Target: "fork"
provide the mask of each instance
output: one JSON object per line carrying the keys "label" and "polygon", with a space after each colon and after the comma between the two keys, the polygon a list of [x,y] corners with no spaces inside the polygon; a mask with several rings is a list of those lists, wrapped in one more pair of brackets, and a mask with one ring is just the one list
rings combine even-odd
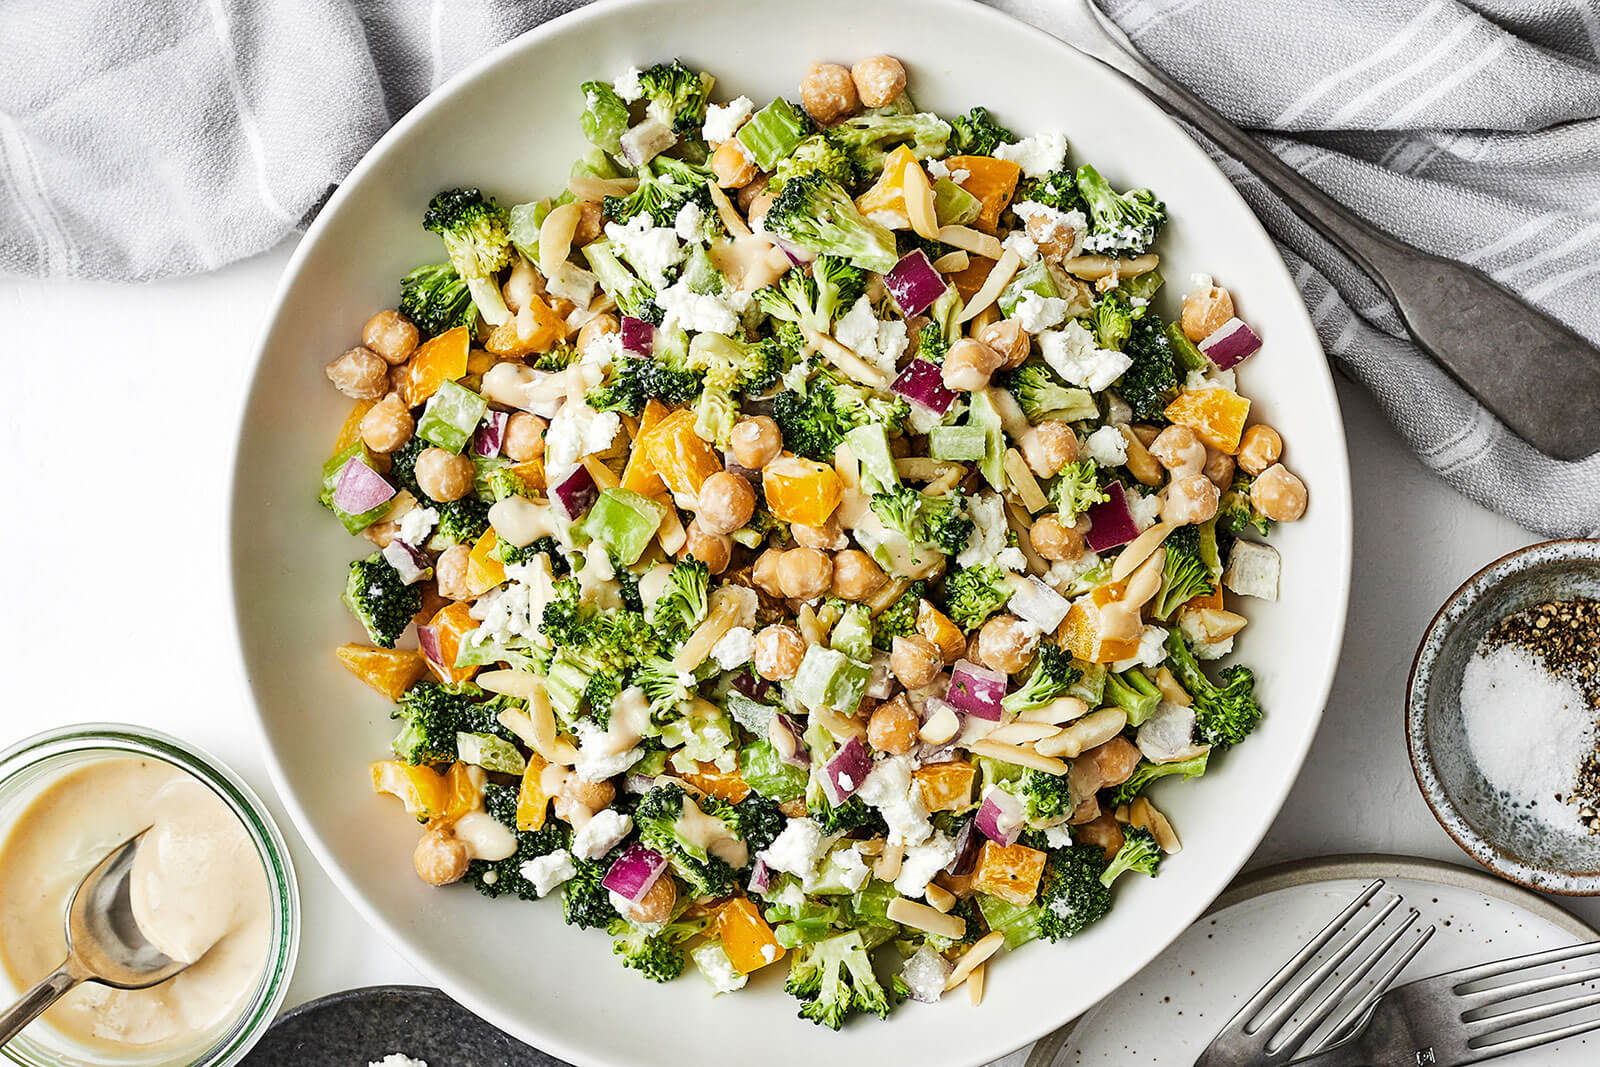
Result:
{"label": "fork", "polygon": [[[1313,967],[1313,959],[1333,940],[1348,929],[1385,884],[1381,878],[1369,883],[1242,1006],[1196,1060],[1195,1067],[1272,1067],[1290,1062],[1294,1055],[1339,1008],[1363,980],[1400,943],[1420,916],[1416,909],[1409,909],[1403,921],[1372,947],[1367,945],[1403,901],[1398,894],[1388,897],[1341,945]],[[1318,1045],[1323,1048],[1351,1037],[1368,1013],[1436,930],[1432,925],[1416,932],[1366,993],[1351,1006]],[[1353,966],[1309,1013],[1287,1029],[1312,996],[1350,960]],[[1280,1003],[1263,1017],[1263,1012],[1292,981],[1294,986]],[[1366,946],[1365,956],[1355,957]]]}
{"label": "fork", "polygon": [[1456,1067],[1534,1048],[1599,1029],[1600,1017],[1512,1037],[1503,1037],[1508,1031],[1600,1004],[1600,991],[1591,991],[1552,1002],[1512,1008],[1511,1003],[1534,994],[1569,989],[1600,978],[1600,967],[1528,978],[1485,988],[1474,988],[1493,978],[1514,977],[1554,963],[1600,955],[1600,942],[1588,942],[1444,973],[1398,986],[1381,995],[1360,1031],[1295,1063],[1295,1067],[1382,1067],[1392,1064],[1425,1067]]}
{"label": "fork", "polygon": [[1164,109],[1192,123],[1272,189],[1299,216],[1380,285],[1413,340],[1525,441],[1556,459],[1577,460],[1600,450],[1600,420],[1581,416],[1600,408],[1600,352],[1579,334],[1470,266],[1413,248],[1351,212],[1153,64],[1147,63],[1121,30],[1091,0],[1054,5],[1052,14],[1065,20],[1068,44],[1122,75]]}

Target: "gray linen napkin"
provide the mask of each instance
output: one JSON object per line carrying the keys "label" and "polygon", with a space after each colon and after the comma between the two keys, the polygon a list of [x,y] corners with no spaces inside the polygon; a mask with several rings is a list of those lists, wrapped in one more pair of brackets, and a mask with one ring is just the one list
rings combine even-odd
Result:
{"label": "gray linen napkin", "polygon": [[[444,79],[497,43],[581,4],[579,0],[102,0],[6,0],[0,11],[0,187],[0,272],[139,280],[210,269],[270,247],[294,232],[389,124]],[[1382,226],[1423,248],[1472,262],[1597,340],[1600,330],[1600,0],[1104,0],[1107,10],[1147,54],[1236,121],[1264,133],[1265,142],[1306,176]],[[1557,535],[1600,535],[1600,456],[1572,464],[1551,460],[1522,443],[1410,343],[1376,288],[1233,161],[1212,152],[1278,240],[1336,365],[1368,388],[1421,459],[1462,493],[1531,529]],[[991,0],[994,5],[1050,31],[1068,0]]]}

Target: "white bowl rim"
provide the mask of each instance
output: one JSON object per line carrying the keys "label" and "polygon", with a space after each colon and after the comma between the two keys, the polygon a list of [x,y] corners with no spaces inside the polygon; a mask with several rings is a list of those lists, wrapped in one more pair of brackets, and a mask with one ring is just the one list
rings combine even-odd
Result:
{"label": "white bowl rim", "polygon": [[[429,113],[461,89],[544,40],[633,9],[654,8],[671,0],[599,0],[551,19],[499,45],[442,83],[383,133],[329,197],[299,241],[277,285],[253,357],[247,389],[238,411],[240,429],[231,443],[228,531],[229,575],[227,598],[235,632],[234,651],[270,779],[295,827],[327,875],[356,910],[406,960],[464,1006],[506,1032],[574,1064],[603,1062],[603,1054],[593,1042],[583,1048],[554,1032],[535,1033],[521,1020],[507,1016],[446,977],[369,901],[320,833],[292,789],[249,684],[237,587],[236,529],[241,520],[238,505],[244,422],[287,296],[322,233],[354,187]],[[1318,482],[1319,509],[1336,504],[1343,520],[1337,533],[1343,559],[1333,600],[1324,604],[1337,636],[1325,650],[1319,683],[1305,690],[1312,713],[1292,754],[1294,773],[1266,808],[1271,814],[1237,836],[1248,844],[1217,882],[1219,895],[1254,853],[1286,802],[1320,726],[1341,652],[1350,596],[1353,525],[1348,449],[1337,392],[1310,313],[1300,298],[1287,308],[1315,350],[1307,353],[1308,385],[1322,388],[1335,418],[1336,462],[1330,464],[1333,482]],[[928,8],[942,8],[1036,34],[1074,60],[1105,66],[1048,32],[997,9],[967,0],[918,0]],[[1183,129],[1143,95],[1134,103],[1196,150],[1196,162],[1220,176],[1227,195],[1270,249],[1273,241],[1231,180]],[[993,1059],[1038,1040],[1071,1019],[1053,1019],[1031,1029],[1018,1030],[1007,1037],[1008,1047],[993,1050]],[[1166,948],[1163,943],[1123,964],[1124,976],[1104,993],[1108,995]],[[1213,898],[1196,899],[1174,937],[1203,915]],[[1275,255],[1263,269],[1281,271],[1298,294],[1287,265]]]}

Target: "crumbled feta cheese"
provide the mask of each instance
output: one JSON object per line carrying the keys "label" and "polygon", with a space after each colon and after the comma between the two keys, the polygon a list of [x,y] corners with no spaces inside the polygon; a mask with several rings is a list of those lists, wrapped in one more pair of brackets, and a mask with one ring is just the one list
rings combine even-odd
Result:
{"label": "crumbled feta cheese", "polygon": [[551,421],[545,435],[545,464],[551,484],[556,484],[580,464],[584,456],[601,452],[610,447],[621,428],[620,416],[615,412],[597,412],[586,404],[569,401],[564,404]]}
{"label": "crumbled feta cheese", "polygon": [[813,821],[807,818],[790,819],[784,829],[767,849],[757,855],[772,870],[790,873],[800,878],[803,885],[814,881],[818,864],[827,851],[830,840]]}
{"label": "crumbled feta cheese", "polygon": [[490,596],[479,599],[473,610],[482,604],[484,608],[481,625],[470,634],[468,640],[472,646],[477,647],[488,644],[503,648],[514,644],[535,642],[539,640],[543,609],[542,601],[535,610],[533,590],[529,585],[518,582],[510,582]]}
{"label": "crumbled feta cheese", "polygon": [[623,355],[620,332],[595,332],[580,350],[580,364],[587,366],[594,366],[603,370]]}
{"label": "crumbled feta cheese", "polygon": [[930,880],[956,857],[956,844],[954,839],[942,833],[935,832],[926,843],[908,847],[902,862],[901,870],[894,882],[895,889],[904,896],[917,897],[924,894]]}
{"label": "crumbled feta cheese", "polygon": [[1102,426],[1087,436],[1082,443],[1082,451],[1104,468],[1121,466],[1127,462],[1128,456],[1127,440],[1115,426]]}
{"label": "crumbled feta cheese", "polygon": [[433,570],[427,556],[413,557],[413,547],[408,547],[408,543],[397,537],[382,549],[381,555],[394,569],[403,584],[410,585],[431,575]]}
{"label": "crumbled feta cheese", "polygon": [[397,533],[399,539],[415,547],[420,547],[424,545],[430,533],[440,519],[440,514],[437,509],[429,507],[417,507],[407,512],[401,517]]}
{"label": "crumbled feta cheese", "polygon": [[381,1060],[369,1062],[368,1067],[428,1067],[427,1062],[398,1053],[393,1053],[386,1056]]}
{"label": "crumbled feta cheese", "polygon": [[674,228],[676,235],[681,241],[690,242],[698,239],[704,219],[704,211],[698,203],[691,200],[685,202],[680,208],[674,220]]}
{"label": "crumbled feta cheese", "polygon": [[1066,319],[1070,303],[1064,298],[1043,296],[1030,289],[1024,289],[1013,309],[1010,317],[1016,319],[1025,331],[1031,334],[1037,334],[1057,326]]}
{"label": "crumbled feta cheese", "polygon": [[576,869],[570,853],[563,849],[524,862],[519,867],[519,873],[534,886],[537,896],[541,898],[576,875]]}
{"label": "crumbled feta cheese", "polygon": [[1017,573],[1024,573],[1027,569],[1027,560],[1021,549],[1013,546],[1004,549],[995,555],[995,562],[1006,570]]}
{"label": "crumbled feta cheese", "polygon": [[741,626],[730,629],[711,649],[710,656],[723,671],[732,670],[752,660],[754,648],[754,634],[750,628]]}
{"label": "crumbled feta cheese", "polygon": [[927,172],[933,180],[950,177],[951,171],[947,164],[942,159],[928,159],[925,164]]}
{"label": "crumbled feta cheese", "polygon": [[776,960],[778,955],[779,947],[770,943],[766,943],[761,946],[760,952],[762,957],[765,962],[770,964]]}
{"label": "crumbled feta cheese", "polygon": [[859,890],[871,873],[857,846],[837,850],[829,856],[830,865],[836,868],[840,884],[851,892]]}
{"label": "crumbled feta cheese", "polygon": [[1039,253],[1037,245],[1023,229],[1013,231],[1006,236],[1002,242],[1002,249],[1013,251],[1025,265],[1038,257]]}
{"label": "crumbled feta cheese", "polygon": [[636,746],[617,753],[607,733],[588,721],[583,719],[576,727],[580,742],[578,758],[575,769],[580,779],[587,782],[600,782],[624,772],[642,757],[644,751]]}
{"label": "crumbled feta cheese", "polygon": [[1026,138],[1019,142],[997,145],[994,157],[1017,163],[1026,177],[1035,178],[1044,176],[1061,168],[1065,160],[1067,149],[1067,139],[1064,133],[1054,132]]}
{"label": "crumbled feta cheese", "polygon": [[607,854],[631,832],[634,824],[631,816],[608,807],[598,812],[575,833],[572,844],[572,854],[579,859],[596,860]]}
{"label": "crumbled feta cheese", "polygon": [[605,235],[615,246],[619,254],[638,270],[643,278],[658,290],[666,285],[666,271],[684,259],[684,251],[679,242],[676,230],[671,227],[656,227],[648,213],[642,212],[625,223],[608,222],[605,227]]}
{"label": "crumbled feta cheese", "polygon": [[1161,509],[1161,498],[1155,494],[1147,495],[1128,485],[1125,489],[1125,499],[1131,513],[1140,531],[1147,529],[1159,521]]}
{"label": "crumbled feta cheese", "polygon": [[643,94],[640,82],[641,69],[637,67],[630,67],[613,81],[613,89],[622,100],[629,103],[639,100]]}
{"label": "crumbled feta cheese", "polygon": [[805,895],[799,885],[793,882],[787,882],[779,892],[765,897],[767,901],[785,909],[796,910],[805,904]]}
{"label": "crumbled feta cheese", "polygon": [[1046,235],[1046,239],[1053,239],[1057,245],[1070,238],[1070,244],[1057,252],[1060,259],[1067,259],[1078,255],[1083,251],[1084,235],[1089,231],[1089,222],[1080,210],[1065,211],[1034,201],[1024,201],[1013,205],[1012,209],[1026,225],[1032,224],[1029,231]]}
{"label": "crumbled feta cheese", "polygon": [[898,319],[880,321],[873,312],[871,302],[863,295],[837,323],[834,330],[835,339],[891,379],[895,376],[897,363],[908,347],[909,339],[905,323]]}
{"label": "crumbled feta cheese", "polygon": [[1097,348],[1093,334],[1078,320],[1072,320],[1061,329],[1045,331],[1037,336],[1040,349],[1047,363],[1069,383],[1096,392],[1106,389],[1132,365],[1132,359],[1121,352]]}
{"label": "crumbled feta cheese", "polygon": [[1202,660],[1211,660],[1220,659],[1232,653],[1236,635],[1232,635],[1220,641],[1212,642],[1194,642],[1192,646],[1195,656]]}
{"label": "crumbled feta cheese", "polygon": [[893,756],[878,761],[857,792],[864,802],[879,810],[889,828],[889,840],[915,846],[927,841],[933,831],[920,788],[912,779],[910,758],[903,756]]}
{"label": "crumbled feta cheese", "polygon": [[1235,369],[1222,370],[1213,366],[1206,370],[1191,370],[1186,374],[1185,389],[1193,391],[1215,388],[1222,388],[1237,393],[1237,377]]}
{"label": "crumbled feta cheese", "polygon": [[1100,559],[1094,551],[1086,549],[1077,560],[1060,561],[1054,562],[1045,576],[1045,581],[1058,592],[1064,592],[1073,588],[1081,577],[1100,565]]}
{"label": "crumbled feta cheese", "polygon": [[733,138],[739,128],[750,117],[754,110],[754,103],[749,97],[741,95],[725,105],[713,104],[708,105],[702,128],[702,138],[712,145],[718,145]]}
{"label": "crumbled feta cheese", "polygon": [[693,332],[715,332],[731,335],[737,332],[741,321],[741,314],[749,303],[749,294],[739,290],[732,290],[717,294],[700,294],[691,289],[686,281],[681,280],[668,287],[657,289],[656,301],[664,313],[663,327],[669,329],[674,325]]}
{"label": "crumbled feta cheese", "polygon": [[1125,671],[1137,666],[1157,667],[1165,660],[1168,631],[1160,626],[1146,625],[1142,630],[1138,648],[1133,657],[1113,663],[1113,669],[1118,672]]}
{"label": "crumbled feta cheese", "polygon": [[900,975],[906,986],[912,999],[922,1003],[935,1003],[942,997],[945,985],[953,968],[950,963],[930,945],[925,944],[904,962]]}
{"label": "crumbled feta cheese", "polygon": [[1009,529],[1002,501],[998,494],[983,490],[968,501],[968,515],[974,526],[968,545],[957,557],[957,564],[962,567],[987,564],[1006,549]]}
{"label": "crumbled feta cheese", "polygon": [[1046,827],[1043,832],[1046,843],[1053,849],[1060,849],[1070,847],[1073,839],[1070,827],[1065,822],[1051,826]]}
{"label": "crumbled feta cheese", "polygon": [[711,985],[716,994],[731,993],[743,988],[748,983],[748,975],[738,973],[720,941],[709,941],[691,951],[691,955],[698,969]]}

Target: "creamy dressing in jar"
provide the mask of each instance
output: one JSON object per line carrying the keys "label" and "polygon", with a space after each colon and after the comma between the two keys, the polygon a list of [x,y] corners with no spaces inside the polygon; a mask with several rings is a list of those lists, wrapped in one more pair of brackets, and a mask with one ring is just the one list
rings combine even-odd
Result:
{"label": "creamy dressing in jar", "polygon": [[152,1050],[198,1043],[235,1018],[258,984],[269,951],[270,911],[266,874],[258,853],[237,818],[211,789],[180,768],[155,759],[109,758],[76,766],[48,785],[21,814],[0,846],[0,959],[13,985],[22,990],[52,971],[67,955],[63,923],[69,896],[83,876],[117,845],[150,826],[136,856],[130,883],[135,919],[149,940],[173,958],[193,964],[173,979],[147,990],[117,990],[87,982],[66,995],[41,1018],[67,1038],[92,1047]]}

